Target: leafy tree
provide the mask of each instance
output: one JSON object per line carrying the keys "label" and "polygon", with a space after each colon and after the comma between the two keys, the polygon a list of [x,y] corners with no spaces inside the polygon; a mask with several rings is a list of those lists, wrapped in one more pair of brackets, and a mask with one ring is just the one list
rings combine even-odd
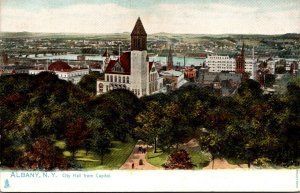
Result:
{"label": "leafy tree", "polygon": [[52,144],[48,139],[44,138],[38,138],[32,145],[30,150],[26,152],[16,161],[15,166],[17,168],[29,170],[27,169],[43,169],[47,170],[60,169],[68,169],[69,165],[67,161],[61,152],[53,146],[53,142]]}
{"label": "leafy tree", "polygon": [[94,116],[102,120],[106,128],[113,134],[114,138],[123,141],[123,142],[134,135],[133,130],[136,126],[136,122],[135,118],[137,114],[141,111],[141,103],[135,94],[129,91],[124,89],[120,89],[118,90],[114,90],[110,92],[100,96],[96,98],[89,103],[90,108],[93,109]]}
{"label": "leafy tree", "polygon": [[188,154],[185,150],[184,150],[181,149],[176,151],[169,156],[168,160],[165,165],[164,163],[164,168],[169,169],[192,169],[193,167],[193,165],[191,159]]}
{"label": "leafy tree", "polygon": [[88,122],[88,127],[92,130],[91,134],[88,139],[88,142],[90,147],[92,151],[100,155],[101,159],[101,164],[102,166],[103,162],[105,154],[109,153],[110,152],[111,142],[113,136],[112,135],[108,130],[104,128],[102,121],[98,119],[93,119]]}
{"label": "leafy tree", "polygon": [[101,77],[102,76],[104,75],[98,72],[92,71],[94,72],[91,72],[87,75],[83,76],[79,83],[78,84],[80,88],[87,92],[92,94],[96,94],[96,85],[97,79]]}
{"label": "leafy tree", "polygon": [[75,158],[75,154],[78,149],[82,146],[87,137],[89,132],[88,128],[86,124],[86,120],[83,118],[79,117],[73,122],[67,124],[67,128],[65,132],[66,142],[67,149],[68,149],[71,151],[73,159]]}
{"label": "leafy tree", "polygon": [[135,128],[135,132],[138,137],[144,141],[149,144],[154,144],[154,153],[158,152],[157,151],[157,139],[159,135],[162,130],[161,118],[162,116],[162,111],[161,107],[159,103],[155,101],[151,102],[150,102],[144,111],[137,115],[136,119],[139,126]]}

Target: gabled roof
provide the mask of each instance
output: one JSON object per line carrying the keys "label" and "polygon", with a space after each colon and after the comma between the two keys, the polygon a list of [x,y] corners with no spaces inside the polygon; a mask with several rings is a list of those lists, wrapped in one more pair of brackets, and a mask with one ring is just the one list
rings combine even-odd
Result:
{"label": "gabled roof", "polygon": [[137,35],[146,36],[147,34],[142,23],[140,19],[140,18],[139,16],[138,20],[137,20],[133,30],[131,34],[132,37],[134,35],[135,36]]}
{"label": "gabled roof", "polygon": [[[130,75],[131,71],[130,68],[131,70],[131,54],[130,52],[126,52],[122,54],[118,60],[110,60],[110,61],[105,71],[105,73],[115,74],[119,74]],[[118,62],[122,66],[123,70],[123,72],[113,72],[112,70],[115,65]]]}

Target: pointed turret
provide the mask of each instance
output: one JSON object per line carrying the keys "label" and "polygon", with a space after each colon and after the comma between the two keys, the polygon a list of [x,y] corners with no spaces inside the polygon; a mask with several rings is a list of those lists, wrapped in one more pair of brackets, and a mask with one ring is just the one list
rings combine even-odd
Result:
{"label": "pointed turret", "polygon": [[101,56],[108,58],[106,57],[110,57],[110,55],[108,51],[108,49],[107,47],[103,55]]}
{"label": "pointed turret", "polygon": [[108,51],[108,48],[106,48],[106,50],[102,56],[106,58],[103,60],[102,68],[103,72],[105,71],[110,61],[110,55]]}
{"label": "pointed turret", "polygon": [[137,50],[142,51],[147,50],[147,34],[141,21],[139,17],[135,25],[131,34],[131,50]]}

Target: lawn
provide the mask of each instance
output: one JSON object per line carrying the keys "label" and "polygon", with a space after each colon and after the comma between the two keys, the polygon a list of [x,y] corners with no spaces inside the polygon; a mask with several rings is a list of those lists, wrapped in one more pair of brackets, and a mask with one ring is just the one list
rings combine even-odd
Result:
{"label": "lawn", "polygon": [[[146,158],[149,163],[155,166],[163,168],[162,167],[162,165],[167,161],[169,154],[170,153],[163,152],[159,149],[157,149],[157,153],[154,153],[154,149],[153,148],[149,148],[148,151]],[[194,169],[201,169],[209,164],[209,157],[201,152],[202,151],[197,151],[190,149],[187,150],[191,158],[192,162],[195,166],[194,165]]]}
{"label": "lawn", "polygon": [[[121,143],[123,142],[117,141],[112,141],[112,145],[111,152],[108,154],[104,156],[104,161],[103,165],[101,165],[100,156],[99,156],[92,152],[88,152],[86,156],[86,151],[83,149],[79,150],[75,155],[76,159],[75,165],[78,167],[85,169],[83,170],[88,170],[109,169],[107,170],[115,169],[119,169],[121,166],[127,159],[131,153],[135,145],[135,142]],[[65,150],[65,145],[65,142],[61,141],[57,141],[54,145],[66,151],[63,152],[63,153],[65,157],[70,157],[71,153]]]}
{"label": "lawn", "polygon": [[157,153],[154,153],[154,149],[153,148],[149,148],[146,156],[146,160],[151,164],[158,167],[162,168],[162,165],[166,162],[169,155],[168,153],[164,152],[162,152],[158,147],[157,149]]}

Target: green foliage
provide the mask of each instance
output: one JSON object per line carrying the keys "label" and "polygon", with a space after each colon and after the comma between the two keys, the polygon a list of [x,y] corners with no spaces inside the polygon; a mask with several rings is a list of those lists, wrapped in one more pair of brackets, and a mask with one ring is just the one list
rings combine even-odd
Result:
{"label": "green foliage", "polygon": [[79,83],[78,84],[81,89],[87,92],[95,95],[96,93],[96,85],[97,79],[101,77],[102,76],[104,75],[97,72],[90,72],[90,74],[88,74],[82,77]]}
{"label": "green foliage", "polygon": [[[154,152],[157,147],[163,151],[161,155],[166,156],[173,150],[178,148],[180,144],[188,141],[192,138],[198,138],[201,149],[209,152],[213,158],[224,157],[230,160],[243,160],[249,164],[275,164],[284,166],[299,165],[300,139],[300,80],[297,76],[287,79],[287,91],[279,95],[263,95],[260,85],[252,80],[243,81],[236,94],[232,97],[218,97],[209,90],[195,86],[184,87],[168,94],[159,94],[143,97],[139,99],[131,92],[127,90],[115,90],[100,96],[93,96],[77,86],[62,80],[52,73],[44,72],[36,76],[24,75],[6,76],[0,77],[0,133],[1,137],[0,160],[4,166],[13,166],[16,160],[28,160],[23,154],[25,150],[40,138],[48,138],[52,140],[62,140],[66,142],[66,148],[70,151],[65,151],[63,155],[74,155],[75,159],[71,164],[75,164],[77,157],[83,160],[78,164],[85,168],[87,164],[96,167],[103,162],[99,168],[105,168],[110,162],[108,158],[117,159],[117,156],[112,156],[115,147],[111,145],[113,140],[117,139],[125,142],[132,138],[141,139],[150,145],[154,145]],[[98,160],[88,162],[82,159]],[[127,157],[122,155],[125,161]],[[265,157],[269,160],[261,160]],[[20,162],[19,167],[23,167]]]}

